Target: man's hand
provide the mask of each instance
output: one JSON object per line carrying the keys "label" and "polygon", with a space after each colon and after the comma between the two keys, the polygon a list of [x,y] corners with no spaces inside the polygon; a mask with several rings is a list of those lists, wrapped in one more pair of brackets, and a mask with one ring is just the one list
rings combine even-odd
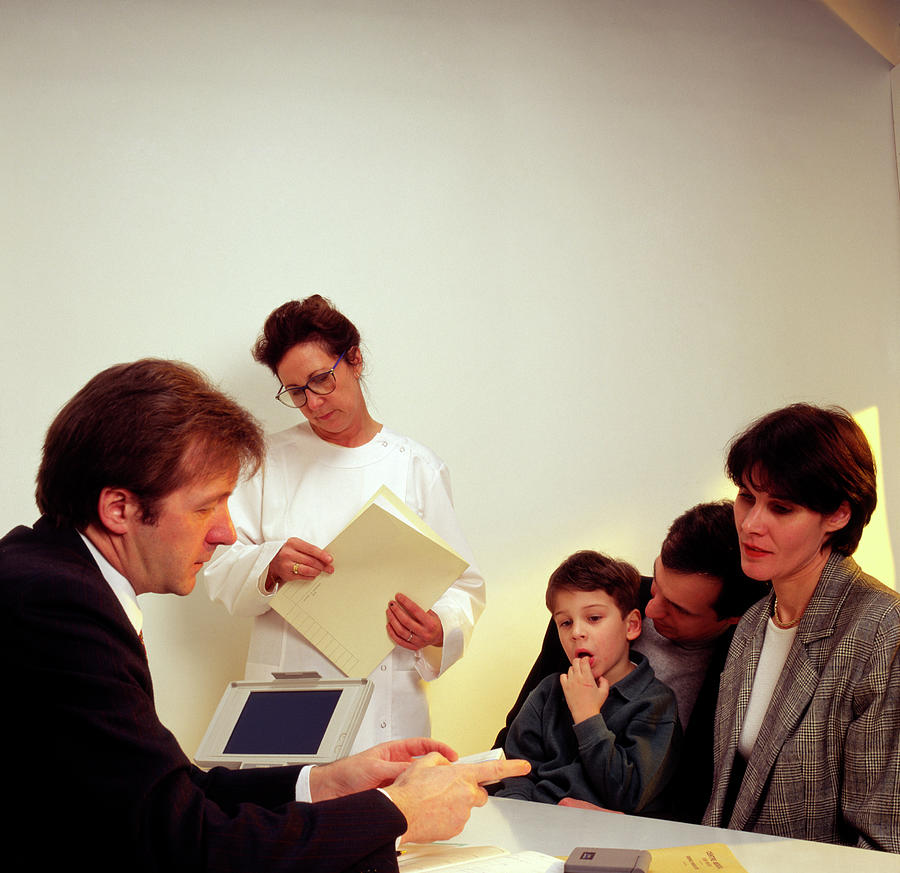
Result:
{"label": "man's hand", "polygon": [[388,635],[394,644],[412,651],[416,651],[429,646],[443,646],[443,629],[440,619],[433,610],[426,611],[402,593],[398,593],[395,600],[390,602],[386,614]]}
{"label": "man's hand", "polygon": [[314,767],[310,772],[309,782],[311,799],[316,802],[389,785],[405,771],[414,757],[435,753],[452,762],[458,757],[454,750],[443,743],[425,738],[412,738],[384,743],[352,756],[325,765]]}
{"label": "man's hand", "polygon": [[619,814],[623,814],[620,811],[608,809],[589,802],[574,798],[568,797],[563,797],[558,803],[559,806],[584,809],[605,811],[606,812],[615,812]]}
{"label": "man's hand", "polygon": [[592,672],[589,658],[576,658],[567,674],[560,674],[560,680],[565,698],[575,724],[579,723],[599,713],[609,694],[609,684],[604,676],[595,681]]}
{"label": "man's hand", "polygon": [[530,763],[520,760],[503,760],[472,764],[451,764],[439,754],[432,753],[412,763],[404,773],[385,791],[406,818],[409,827],[402,837],[401,842],[426,842],[449,839],[461,831],[469,817],[472,806],[483,806],[487,800],[487,793],[479,783],[487,783],[510,777],[526,775],[530,769]]}

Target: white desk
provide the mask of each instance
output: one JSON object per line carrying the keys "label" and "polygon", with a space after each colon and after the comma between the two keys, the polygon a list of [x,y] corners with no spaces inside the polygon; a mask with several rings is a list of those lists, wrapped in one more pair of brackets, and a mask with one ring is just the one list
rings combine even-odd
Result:
{"label": "white desk", "polygon": [[854,870],[869,873],[900,873],[900,855],[798,840],[789,840],[763,835],[604,812],[571,808],[492,797],[485,807],[474,809],[466,828],[453,842],[497,846],[512,852],[532,850],[556,856],[567,856],[575,846],[598,846],[616,848],[648,849],[718,843],[726,844],[749,873],[850,873]]}

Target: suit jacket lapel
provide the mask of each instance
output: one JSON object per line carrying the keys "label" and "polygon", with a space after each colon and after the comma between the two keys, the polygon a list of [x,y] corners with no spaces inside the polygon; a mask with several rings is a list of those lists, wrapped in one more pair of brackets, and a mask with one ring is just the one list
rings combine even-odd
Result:
{"label": "suit jacket lapel", "polygon": [[818,684],[818,673],[810,661],[805,647],[795,639],[787,658],[752,751],[736,801],[731,826],[740,829],[751,829],[758,813],[758,807],[767,794],[767,785],[775,763],[785,743],[794,733],[805,714]]}
{"label": "suit jacket lapel", "polygon": [[[832,555],[825,567],[798,629],[759,732],[736,801],[730,827],[752,830],[758,807],[767,794],[767,786],[775,763],[784,745],[796,732],[817,689],[821,667],[815,660],[816,642],[831,635],[834,630],[834,622],[848,589],[840,580],[845,578],[835,570],[845,559],[838,555]],[[731,740],[736,748],[764,638],[770,610],[767,611],[753,638],[752,656],[745,662],[736,722]]]}
{"label": "suit jacket lapel", "polygon": [[[103,604],[102,609],[121,626],[122,632],[126,639],[132,638],[138,644],[140,653],[145,664],[147,663],[147,655],[142,636],[138,634],[115,593],[104,577],[94,558],[76,530],[68,526],[55,527],[46,517],[41,517],[32,528],[48,546],[56,550],[63,549],[68,550],[82,562],[87,572],[86,578],[95,589],[98,604]],[[151,688],[148,668],[146,681],[147,687]]]}
{"label": "suit jacket lapel", "polygon": [[732,827],[733,815],[725,819],[730,776],[734,769],[739,738],[761,649],[766,618],[771,610],[771,596],[749,609],[733,636],[725,668],[721,676],[716,713],[731,713],[731,718],[727,722],[717,718],[714,733],[714,759],[717,763],[711,810],[712,822],[720,827]]}

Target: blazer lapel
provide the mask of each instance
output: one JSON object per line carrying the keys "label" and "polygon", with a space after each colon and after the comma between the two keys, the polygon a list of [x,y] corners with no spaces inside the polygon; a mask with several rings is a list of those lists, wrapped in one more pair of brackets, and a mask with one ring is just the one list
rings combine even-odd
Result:
{"label": "blazer lapel", "polygon": [[732,717],[726,724],[717,720],[714,741],[714,754],[716,762],[717,783],[714,787],[711,811],[716,825],[722,827],[736,827],[733,814],[726,820],[722,820],[725,811],[730,775],[734,768],[740,734],[747,708],[764,636],[766,617],[771,609],[771,597],[750,609],[736,631],[732,641],[727,662],[720,681],[717,711],[733,713]]}
{"label": "blazer lapel", "polygon": [[[833,554],[823,570],[812,598],[797,629],[797,634],[789,652],[753,748],[735,805],[730,827],[741,829],[752,829],[760,806],[768,792],[768,785],[775,763],[785,744],[796,732],[806,713],[818,685],[821,667],[815,660],[815,643],[833,634],[835,617],[846,594],[846,586],[833,584],[834,569],[844,558]],[[746,710],[752,683],[765,635],[767,617],[754,637],[753,657],[745,665],[741,696],[734,743],[735,748]]]}
{"label": "blazer lapel", "polygon": [[45,517],[41,517],[34,525],[33,530],[47,545],[55,550],[66,550],[71,553],[71,559],[81,561],[85,570],[83,581],[94,592],[98,606],[111,620],[131,648],[139,651],[144,664],[147,668],[144,683],[152,697],[152,689],[146,651],[142,635],[137,632],[113,590],[104,577],[94,558],[75,529],[67,526],[56,527]]}
{"label": "blazer lapel", "polygon": [[810,661],[805,646],[794,640],[760,729],[749,760],[736,801],[730,827],[741,829],[751,829],[758,813],[758,807],[767,794],[767,785],[777,758],[786,742],[793,734],[804,716],[817,687],[818,673]]}

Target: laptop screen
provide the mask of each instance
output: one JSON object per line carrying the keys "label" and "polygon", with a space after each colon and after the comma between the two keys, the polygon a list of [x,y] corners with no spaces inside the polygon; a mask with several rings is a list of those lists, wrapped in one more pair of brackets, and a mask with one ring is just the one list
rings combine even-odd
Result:
{"label": "laptop screen", "polygon": [[341,690],[285,691],[258,691],[250,693],[224,749],[226,755],[281,755],[316,754],[341,694]]}

